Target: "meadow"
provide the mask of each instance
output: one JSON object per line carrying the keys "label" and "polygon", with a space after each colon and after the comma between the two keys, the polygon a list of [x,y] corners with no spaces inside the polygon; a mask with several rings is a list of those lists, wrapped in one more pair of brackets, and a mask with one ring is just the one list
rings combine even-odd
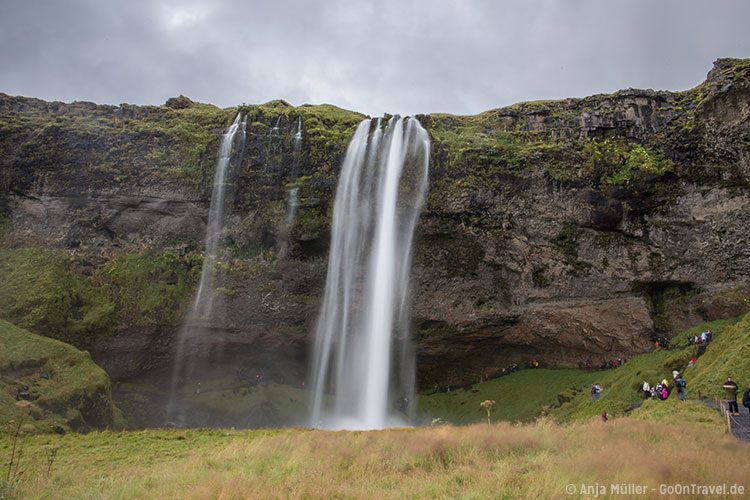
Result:
{"label": "meadow", "polygon": [[[597,418],[564,425],[545,419],[526,424],[501,423],[397,429],[361,432],[292,429],[274,430],[152,430],[133,432],[97,432],[84,435],[41,435],[22,437],[17,443],[22,455],[0,497],[15,498],[366,498],[554,498],[565,496],[567,486],[633,483],[657,489],[663,484],[740,484],[750,476],[749,445],[725,434],[719,415],[697,402],[668,402],[663,405],[647,405],[627,417],[604,422]],[[12,435],[0,438],[0,455],[6,465],[13,445]],[[51,449],[56,454],[50,463]]]}

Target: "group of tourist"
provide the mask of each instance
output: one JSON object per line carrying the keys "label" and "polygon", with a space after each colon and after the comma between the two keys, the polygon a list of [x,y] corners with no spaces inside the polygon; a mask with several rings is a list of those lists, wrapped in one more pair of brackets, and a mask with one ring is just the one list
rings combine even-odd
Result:
{"label": "group of tourist", "polygon": [[655,342],[655,348],[658,349],[662,349],[669,350],[671,346],[671,340],[667,337],[665,337],[661,336],[663,337],[658,337]]}
{"label": "group of tourist", "polygon": [[670,383],[666,378],[654,385],[649,384],[645,379],[642,386],[644,400],[645,399],[650,399],[667,400],[674,389],[676,388],[678,392],[678,396],[680,400],[684,400],[686,393],[686,381],[678,370],[673,370],[672,376],[672,380]]}
{"label": "group of tourist", "polygon": [[[651,384],[645,379],[642,385],[642,395],[644,399],[668,400],[676,388],[679,400],[685,400],[687,384],[684,378],[678,369],[673,369],[671,381],[665,378],[655,384]],[[691,358],[686,367],[688,369],[696,365],[699,356],[705,352],[707,345],[711,342],[713,334],[709,328],[698,335],[688,335],[688,345],[698,346],[698,350]],[[738,396],[739,390],[737,383],[729,376],[722,386],[725,393],[727,412],[734,416],[739,416]],[[590,388],[591,400],[596,401],[602,398],[603,388],[597,383],[593,383]],[[665,337],[659,337],[655,343],[656,348],[665,349],[670,349],[670,340]],[[624,364],[624,360],[618,358],[603,364],[601,368],[616,368]],[[746,389],[742,395],[742,405],[747,408],[750,415],[750,389]],[[590,361],[585,363],[579,363],[579,367],[592,369]],[[602,420],[606,422],[610,417],[605,411],[601,416]]]}
{"label": "group of tourist", "polygon": [[688,345],[701,345],[706,346],[711,340],[713,335],[710,329],[704,331],[699,335],[688,335]]}
{"label": "group of tourist", "polygon": [[518,364],[514,363],[506,367],[502,368],[500,374],[501,376],[510,374],[515,372],[519,370]]}
{"label": "group of tourist", "polygon": [[610,369],[617,368],[621,366],[626,362],[623,358],[615,358],[615,359],[607,361],[606,362],[602,364],[602,369]]}
{"label": "group of tourist", "polygon": [[[618,357],[614,359],[603,361],[599,366],[598,364],[598,369],[604,370],[609,369],[617,368],[625,364],[626,360]],[[591,370],[596,369],[590,360],[578,362],[578,367],[581,369]]]}

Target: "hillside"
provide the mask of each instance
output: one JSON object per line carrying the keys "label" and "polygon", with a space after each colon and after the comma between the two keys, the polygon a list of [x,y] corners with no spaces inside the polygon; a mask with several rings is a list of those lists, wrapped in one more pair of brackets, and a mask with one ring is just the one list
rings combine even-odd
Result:
{"label": "hillside", "polygon": [[[24,434],[57,432],[62,433],[70,430],[83,431],[112,427],[117,423],[121,425],[121,417],[112,402],[109,378],[103,370],[94,364],[89,355],[59,341],[32,334],[0,319],[0,429],[7,434],[14,434],[19,428]],[[23,392],[27,393],[18,399],[14,396]]]}
{"label": "hillside", "polygon": [[[729,375],[736,381],[742,391],[750,388],[750,314],[740,317],[698,325],[677,335],[670,350],[657,350],[634,357],[620,367],[603,371],[531,369],[525,369],[513,374],[447,393],[420,396],[420,408],[425,414],[456,424],[481,422],[486,416],[479,404],[486,399],[495,400],[497,404],[493,414],[497,420],[526,421],[546,415],[560,422],[585,421],[606,411],[615,417],[629,414],[634,406],[642,403],[642,386],[644,379],[653,385],[665,378],[671,380],[672,369],[682,372],[687,384],[686,393],[688,400],[698,401],[723,398],[722,384]],[[715,337],[693,367],[686,368],[691,358],[698,354],[698,347],[687,343],[687,338],[705,330],[710,328]],[[656,415],[666,408],[663,416],[673,418],[675,411],[681,411],[675,396],[667,401],[649,401],[644,409]],[[603,387],[603,394],[600,400],[592,401],[588,388],[595,383]]]}

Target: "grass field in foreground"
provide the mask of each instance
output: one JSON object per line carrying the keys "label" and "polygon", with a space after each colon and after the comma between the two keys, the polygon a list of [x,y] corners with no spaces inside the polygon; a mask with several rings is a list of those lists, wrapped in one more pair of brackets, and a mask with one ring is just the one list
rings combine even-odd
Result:
{"label": "grass field in foreground", "polygon": [[[315,497],[424,498],[465,497],[471,498],[562,497],[568,484],[638,483],[657,487],[661,483],[740,484],[750,488],[750,445],[725,435],[718,414],[698,403],[676,403],[639,410],[639,418],[624,417],[604,423],[597,419],[564,426],[548,421],[519,425],[506,423],[460,427],[447,426],[363,432],[303,430],[298,429],[239,431],[205,430],[161,430],[93,433],[85,435],[22,437],[21,479],[6,487],[6,494],[24,498],[258,498]],[[0,457],[5,464],[10,455],[11,438],[0,437]],[[46,458],[50,445],[59,451],[48,476]]]}

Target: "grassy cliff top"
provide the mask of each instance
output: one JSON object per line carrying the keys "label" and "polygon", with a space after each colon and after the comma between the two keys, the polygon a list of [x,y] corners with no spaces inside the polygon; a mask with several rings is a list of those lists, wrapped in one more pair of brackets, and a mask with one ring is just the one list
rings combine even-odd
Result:
{"label": "grassy cliff top", "polygon": [[[332,196],[336,173],[355,128],[366,115],[327,104],[293,106],[281,100],[225,108],[194,102],[185,96],[170,98],[163,106],[101,105],[85,102],[64,103],[0,94],[0,200],[2,210],[4,191],[25,192],[41,187],[54,192],[78,192],[84,190],[120,190],[191,198],[207,196],[221,136],[238,111],[247,116],[248,140],[239,174],[246,191],[240,205],[268,204],[280,184],[295,182],[301,185],[303,198],[326,200]],[[740,146],[747,134],[742,122],[733,119],[742,112],[724,106],[750,87],[750,59],[723,59],[717,60],[706,81],[692,90],[676,92],[631,89],[581,98],[521,103],[465,117],[439,113],[418,116],[433,140],[429,209],[438,211],[466,191],[499,190],[507,176],[524,177],[542,174],[559,181],[589,184],[604,189],[678,177],[746,185],[748,181],[736,166],[743,153]],[[303,130],[301,154],[294,153],[294,135],[300,122]],[[716,120],[733,122],[716,134],[707,130]],[[738,144],[716,151],[712,143]]]}

